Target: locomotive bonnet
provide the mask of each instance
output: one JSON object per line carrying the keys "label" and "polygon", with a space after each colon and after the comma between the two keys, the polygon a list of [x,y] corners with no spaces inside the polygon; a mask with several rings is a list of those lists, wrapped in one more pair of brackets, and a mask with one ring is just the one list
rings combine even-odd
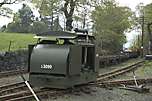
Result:
{"label": "locomotive bonnet", "polygon": [[40,87],[59,88],[64,89],[78,85],[96,81],[96,78],[98,74],[98,54],[97,56],[94,40],[94,36],[90,35],[87,34],[89,33],[85,30],[80,30],[76,29],[74,33],[62,31],[51,31],[37,34],[34,38],[37,38],[38,40],[36,44],[29,45],[29,57],[28,61],[29,77],[29,81],[32,86]]}

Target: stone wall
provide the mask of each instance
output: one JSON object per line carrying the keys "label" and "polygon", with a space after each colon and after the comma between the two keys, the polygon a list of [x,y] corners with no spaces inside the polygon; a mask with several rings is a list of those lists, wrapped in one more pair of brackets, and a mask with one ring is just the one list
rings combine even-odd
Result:
{"label": "stone wall", "polygon": [[10,52],[0,52],[0,71],[14,70],[19,69],[27,69],[28,54],[28,51],[26,50],[18,50],[20,51]]}

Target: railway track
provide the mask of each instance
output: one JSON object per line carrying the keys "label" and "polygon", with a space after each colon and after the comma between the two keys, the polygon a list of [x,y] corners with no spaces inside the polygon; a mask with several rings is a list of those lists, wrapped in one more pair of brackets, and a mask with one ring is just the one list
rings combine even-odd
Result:
{"label": "railway track", "polygon": [[7,94],[18,92],[20,90],[25,90],[26,86],[24,82],[20,82],[18,83],[10,84],[2,86],[0,86],[0,94],[1,96]]}
{"label": "railway track", "polygon": [[131,65],[118,69],[102,74],[99,74],[98,79],[97,77],[97,81],[103,81],[108,80],[113,77],[115,77],[119,75],[123,74],[136,69],[139,67],[141,67],[143,65],[144,61],[142,60],[143,61],[139,61]]}
{"label": "railway track", "polygon": [[[21,69],[23,70],[12,70],[8,71],[0,72],[0,78],[8,77],[11,76],[18,75],[22,73],[23,74],[28,73],[28,70]],[[103,77],[104,75],[104,77],[110,74],[111,72],[108,72],[110,73],[100,74],[99,77]],[[112,71],[113,73],[116,72],[121,71],[121,69],[117,69],[119,70]],[[123,69],[125,69],[130,67],[126,67]],[[142,63],[144,61],[139,61]],[[138,64],[138,62],[135,64],[134,65]]]}
{"label": "railway track", "polygon": [[[9,94],[2,96],[0,96],[0,101],[33,101],[34,99],[34,98],[30,91],[26,90],[25,91],[21,91],[16,93],[11,94],[7,95]],[[67,93],[71,93],[69,91],[69,89],[65,90],[49,89],[35,89],[35,92],[39,98],[44,99],[49,97],[47,96],[58,96],[63,95]],[[101,87],[105,87],[105,85],[108,86],[119,86],[123,84],[126,85],[130,85],[134,84],[134,79],[130,79],[128,80],[119,80],[111,81],[107,81],[100,83],[99,83],[95,86]],[[139,84],[152,83],[152,78],[148,78],[144,79],[137,79],[137,81]]]}
{"label": "railway track", "polygon": [[[24,82],[20,82],[22,83],[18,83],[5,86],[0,87],[0,89],[3,89],[1,93],[0,91],[0,101],[29,101],[34,99],[33,95],[32,94],[26,86]],[[47,96],[48,95],[53,95],[51,96],[55,95],[58,95],[65,94],[65,93],[70,91],[66,90],[52,89],[42,88],[34,88],[34,90],[37,96],[41,98],[43,98]],[[4,89],[5,88],[7,89]]]}
{"label": "railway track", "polygon": [[18,75],[22,73],[28,73],[27,70],[21,69],[23,70],[14,70],[2,72],[0,72],[0,78],[8,77],[11,76]]}
{"label": "railway track", "polygon": [[[141,65],[144,61],[140,61],[130,66],[124,67],[125,68],[115,70],[111,72],[103,74],[99,74],[98,78],[101,77],[104,79],[105,76],[105,79],[109,77],[108,76],[113,74],[116,75],[114,73],[122,74],[117,72],[119,72],[123,71],[125,72],[126,69],[126,73],[127,71],[137,68],[135,67],[139,65],[137,64]],[[2,72],[0,72],[0,78],[8,77],[11,76],[18,75],[22,73],[25,74],[23,73],[28,73],[28,71],[23,69],[21,70],[14,70]],[[130,68],[131,67],[133,68]],[[122,73],[123,73],[123,72],[122,72]]]}
{"label": "railway track", "polygon": [[[24,83],[25,82],[19,82],[21,83],[7,85],[3,86],[0,87],[0,101],[29,101],[34,99],[34,98],[32,94],[28,89]],[[107,85],[112,86],[114,86],[124,84],[133,84],[134,82],[134,80],[127,80],[111,81],[107,81],[107,79],[114,77],[133,70],[140,66],[144,63],[144,61],[140,61],[138,62],[137,62],[129,66],[119,69],[114,70],[110,72],[104,73],[106,74],[100,74],[97,79],[97,82],[95,83],[90,83],[90,85],[103,86]],[[38,97],[43,98],[43,97],[47,97],[49,95],[55,96],[64,94],[70,91],[66,90],[62,90],[52,89],[44,89],[34,88],[34,90]],[[137,82],[142,83],[152,83],[152,78],[149,78],[145,79],[137,79]]]}
{"label": "railway track", "polygon": [[[135,85],[135,80],[133,79],[127,79],[123,80],[116,80],[110,81],[98,82],[98,86],[110,86],[114,87],[115,86],[128,85]],[[143,84],[152,83],[152,78],[141,78],[143,79],[138,79],[136,80],[138,84]]]}

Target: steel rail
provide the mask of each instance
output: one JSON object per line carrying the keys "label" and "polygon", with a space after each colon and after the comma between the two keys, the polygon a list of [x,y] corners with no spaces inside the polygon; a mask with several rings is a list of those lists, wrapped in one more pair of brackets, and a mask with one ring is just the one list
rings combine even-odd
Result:
{"label": "steel rail", "polygon": [[[87,85],[105,86],[110,85],[114,85],[129,84],[129,83],[132,84],[134,83],[134,80],[129,80],[131,81],[127,80],[113,81],[106,81],[105,79],[111,78],[115,76],[117,76],[130,71],[135,69],[140,66],[144,63],[144,61],[141,61],[137,62],[129,66],[127,66],[123,68],[115,70],[112,71],[104,74],[99,74],[98,78],[97,79],[96,83],[91,83]],[[21,101],[27,99],[25,100],[32,99],[34,98],[32,94],[29,90],[24,90],[26,91],[17,92],[10,94],[0,96],[0,101],[2,100],[3,101]],[[62,90],[46,89],[34,89],[35,92],[39,97],[44,96],[49,94],[50,95],[54,95],[63,94],[67,92],[69,90]],[[152,83],[152,79],[150,78],[148,79],[137,79],[137,82],[142,83]],[[0,87],[0,91],[2,88],[2,91],[3,93],[6,87],[8,90],[6,91],[9,91],[9,86],[8,84],[7,87],[1,86],[3,87]],[[15,84],[12,84],[13,88],[10,89],[13,90],[17,88],[17,85],[15,88]],[[22,83],[18,83],[20,84],[24,83],[23,81]],[[22,87],[21,85],[20,87]],[[78,87],[80,87],[79,85]]]}
{"label": "steel rail", "polygon": [[126,67],[114,70],[113,71],[102,74],[99,74],[98,78],[97,76],[97,81],[105,81],[107,79],[120,75],[128,72],[134,70],[139,67],[141,67],[144,62],[143,60],[138,62],[137,62],[131,65],[127,66]]}
{"label": "steel rail", "polygon": [[[106,86],[110,86],[114,87],[115,86],[128,85],[135,85],[135,80],[133,79],[126,79],[122,80],[114,80],[110,81],[98,82],[97,83],[98,86],[104,86],[102,87]],[[141,79],[136,79],[136,81],[140,84],[145,84],[152,83],[152,78],[139,78]]]}
{"label": "steel rail", "polygon": [[23,69],[21,70],[14,70],[2,72],[0,72],[0,78],[8,77],[11,76],[17,75],[21,73],[28,73],[28,71]]}
{"label": "steel rail", "polygon": [[[4,98],[0,97],[0,100],[13,101],[22,101],[27,100],[25,101],[33,100],[34,98],[32,94],[28,91],[24,91],[24,92],[17,93],[9,95],[4,96],[2,97]],[[134,79],[128,79],[126,80],[118,80],[112,81],[98,82],[95,84],[96,83],[92,84],[89,84],[91,85],[89,86],[94,85],[98,87],[108,87],[106,86],[110,87],[113,86],[111,87],[116,86],[121,86],[122,84],[127,85],[131,85],[135,84],[135,83]],[[42,90],[38,89],[39,90],[35,90],[36,94],[41,98],[44,98],[49,96],[47,95],[52,96],[50,95],[55,96],[62,95],[69,92],[66,88],[66,90],[60,90],[46,89]],[[137,81],[139,84],[152,83],[152,78],[146,78],[142,79],[137,79]],[[84,87],[82,86],[78,86],[78,88],[80,87]]]}

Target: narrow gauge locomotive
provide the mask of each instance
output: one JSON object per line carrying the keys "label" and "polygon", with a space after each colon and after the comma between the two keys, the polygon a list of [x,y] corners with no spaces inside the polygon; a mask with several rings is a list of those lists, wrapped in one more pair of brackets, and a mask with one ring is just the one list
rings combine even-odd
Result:
{"label": "narrow gauge locomotive", "polygon": [[75,86],[75,85],[86,84],[86,83],[96,81],[96,78],[98,74],[98,55],[96,55],[96,50],[94,42],[94,38],[92,35],[88,35],[88,32],[85,30],[81,30],[75,29],[75,33],[59,31],[52,31],[38,34],[34,37],[39,39],[37,43],[33,45],[29,45],[29,53],[28,66],[30,74],[29,75],[29,81],[32,86],[42,87],[59,88],[64,89]]}

